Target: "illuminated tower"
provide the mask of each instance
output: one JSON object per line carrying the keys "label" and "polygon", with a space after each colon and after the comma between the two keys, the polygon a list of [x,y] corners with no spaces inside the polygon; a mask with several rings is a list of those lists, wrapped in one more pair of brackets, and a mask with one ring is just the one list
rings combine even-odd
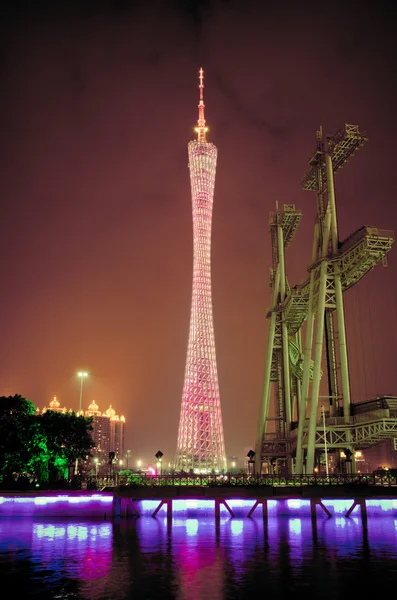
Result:
{"label": "illuminated tower", "polygon": [[217,149],[215,145],[206,141],[207,128],[204,113],[203,88],[203,69],[199,70],[199,83],[200,99],[198,107],[197,139],[188,144],[189,163],[192,197],[193,229],[193,276],[192,299],[189,338],[180,419],[175,466],[176,470],[202,472],[219,471],[226,468],[226,461],[216,361],[212,306],[211,283],[211,235],[213,200],[217,155]]}

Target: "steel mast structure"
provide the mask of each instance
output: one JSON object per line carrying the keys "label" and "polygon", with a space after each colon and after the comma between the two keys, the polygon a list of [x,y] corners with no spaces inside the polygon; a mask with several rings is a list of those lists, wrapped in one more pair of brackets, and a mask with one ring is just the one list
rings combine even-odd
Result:
{"label": "steel mast structure", "polygon": [[192,196],[193,230],[193,282],[189,337],[180,418],[175,465],[175,470],[202,472],[219,471],[226,468],[226,459],[219,392],[216,358],[212,306],[211,281],[211,239],[213,200],[216,170],[217,150],[215,145],[206,141],[207,128],[204,112],[203,88],[204,71],[200,67],[199,74],[199,88],[200,96],[198,108],[197,139],[188,144],[189,165]]}
{"label": "steel mast structure", "polygon": [[[267,315],[270,321],[263,394],[258,423],[256,447],[256,469],[262,469],[263,463],[280,463],[290,472],[313,474],[316,460],[326,447],[329,453],[344,451],[348,457],[353,456],[355,448],[368,446],[397,435],[397,398],[389,397],[356,404],[351,404],[348,355],[343,300],[343,293],[354,285],[377,264],[383,261],[394,241],[393,232],[370,227],[361,227],[345,240],[339,241],[335,198],[334,175],[368,139],[353,125],[347,125],[332,136],[317,132],[317,146],[302,182],[303,189],[316,192],[317,216],[314,231],[312,256],[308,269],[308,278],[290,290],[287,286],[285,274],[284,251],[301,215],[290,204],[270,218],[270,231],[277,231],[277,246],[273,251],[272,287],[273,291],[272,306]],[[268,433],[270,397],[269,389],[272,381],[278,382],[274,414],[276,421],[275,432]],[[323,371],[326,371],[328,393],[321,397],[321,403],[328,405],[321,425],[319,417],[320,384]],[[304,336],[303,354],[300,342]],[[288,226],[288,222],[294,222],[294,227]],[[354,471],[354,458],[350,466]]]}
{"label": "steel mast structure", "polygon": [[[279,307],[285,300],[290,289],[286,275],[285,258],[285,252],[292,240],[303,214],[292,205],[286,205],[280,210],[277,202],[277,209],[275,213],[271,213],[269,226],[272,250],[272,266],[270,270],[271,305],[268,311],[269,327],[265,368],[263,398],[258,422],[257,443],[257,457],[261,459],[261,463],[265,457],[271,465],[271,470],[275,468],[274,461],[281,456],[287,458],[286,446],[288,442],[288,434],[293,418],[297,413],[300,396],[300,383],[302,367],[301,339],[299,330],[294,338],[290,338],[286,321]],[[273,431],[268,431],[268,426],[274,421]]]}

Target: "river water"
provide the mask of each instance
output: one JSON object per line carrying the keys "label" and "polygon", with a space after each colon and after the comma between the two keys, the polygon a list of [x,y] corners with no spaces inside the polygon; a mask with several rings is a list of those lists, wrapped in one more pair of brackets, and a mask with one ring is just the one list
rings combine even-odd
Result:
{"label": "river water", "polygon": [[298,594],[315,600],[391,597],[395,594],[397,578],[397,519],[392,517],[370,518],[365,528],[359,517],[318,518],[315,526],[309,518],[274,517],[264,522],[261,518],[223,519],[217,524],[213,518],[174,520],[168,524],[165,518],[143,518],[114,521],[87,520],[83,521],[18,519],[0,520],[0,572],[2,589],[9,589],[4,598],[76,599],[103,600],[113,599],[156,600],[231,600],[261,598],[267,600],[288,598]]}

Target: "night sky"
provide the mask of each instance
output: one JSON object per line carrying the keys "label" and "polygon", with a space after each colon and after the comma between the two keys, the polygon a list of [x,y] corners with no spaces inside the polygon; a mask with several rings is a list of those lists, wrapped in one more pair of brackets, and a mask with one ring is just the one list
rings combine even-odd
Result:
{"label": "night sky", "polygon": [[[333,134],[346,123],[358,124],[370,140],[335,177],[340,239],[364,224],[397,230],[395,147],[397,135],[395,62],[396,48],[394,2],[379,0],[369,11],[362,2],[272,2],[248,0],[210,1],[142,1],[130,2],[5,2],[2,6],[0,115],[1,123],[0,309],[1,317],[0,395],[22,394],[42,408],[55,394],[66,408],[78,409],[79,387],[76,371],[84,368],[91,374],[84,387],[85,408],[94,398],[102,411],[111,403],[127,420],[126,444],[135,457],[151,462],[157,449],[164,451],[164,462],[174,459],[189,328],[192,274],[192,221],[187,149],[197,118],[199,66],[205,69],[205,100],[209,137],[219,150],[214,202],[212,249],[213,305],[219,381],[227,455],[243,456],[244,448],[254,443],[262,387],[267,331],[266,310],[270,301],[268,282],[271,254],[267,220],[276,203],[294,203],[305,215],[286,259],[291,286],[305,278],[311,251],[316,204],[314,193],[302,191],[300,183],[314,148],[318,126]],[[345,296],[353,400],[384,393],[397,395],[396,364],[397,246],[389,255],[388,268],[379,267]]]}

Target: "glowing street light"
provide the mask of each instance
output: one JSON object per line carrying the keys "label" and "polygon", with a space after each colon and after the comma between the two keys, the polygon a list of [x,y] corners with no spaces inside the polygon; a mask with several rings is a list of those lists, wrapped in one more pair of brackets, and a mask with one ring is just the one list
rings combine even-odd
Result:
{"label": "glowing street light", "polygon": [[137,462],[137,467],[140,468],[142,464],[142,462],[143,461],[139,460]]}
{"label": "glowing street light", "polygon": [[131,451],[129,448],[126,452],[126,467],[128,471],[129,465],[129,461],[131,453]]}
{"label": "glowing street light", "polygon": [[96,478],[98,475],[98,466],[99,460],[97,457],[95,458],[94,459],[96,474]]}
{"label": "glowing street light", "polygon": [[[88,373],[84,371],[81,371],[77,373],[77,375],[80,379],[80,389],[79,406],[79,410],[78,415],[80,416],[82,413],[82,404],[83,388],[83,384],[84,378],[88,377]],[[78,460],[76,457],[75,466],[75,475],[79,474],[78,473]]]}
{"label": "glowing street light", "polygon": [[81,414],[82,410],[83,387],[83,382],[86,377],[88,377],[88,373],[84,371],[80,371],[77,375],[80,379],[80,388],[79,407],[79,414]]}

